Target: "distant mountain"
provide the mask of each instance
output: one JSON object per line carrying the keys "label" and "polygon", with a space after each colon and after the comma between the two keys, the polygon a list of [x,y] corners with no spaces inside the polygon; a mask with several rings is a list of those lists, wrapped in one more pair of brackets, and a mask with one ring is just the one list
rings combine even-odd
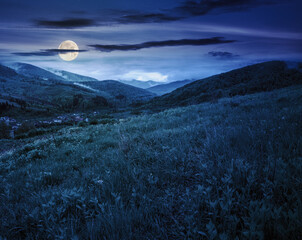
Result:
{"label": "distant mountain", "polygon": [[126,84],[119,81],[111,80],[103,80],[101,81],[94,78],[81,75],[65,71],[59,70],[51,70],[56,74],[58,74],[66,80],[72,82],[78,86],[84,87],[93,91],[98,92],[104,96],[108,98],[112,98],[116,101],[119,101],[125,104],[126,103],[130,104],[136,101],[144,101],[152,98],[156,95],[150,92],[143,89]]}
{"label": "distant mountain", "polygon": [[163,84],[151,87],[146,89],[147,90],[158,95],[163,95],[167,93],[171,92],[178,88],[183,87],[185,85],[190,83],[194,81],[195,80],[181,80],[183,81],[178,81],[172,82],[165,84]]}
{"label": "distant mountain", "polygon": [[99,80],[94,78],[77,74],[66,71],[54,69],[47,69],[51,72],[62,78],[66,81],[77,82],[97,81],[99,81]]}
{"label": "distant mountain", "polygon": [[[84,109],[97,108],[101,106],[97,104],[97,94],[90,90],[73,84],[55,79],[42,80],[45,75],[50,76],[47,71],[43,70],[31,65],[26,66],[22,66],[23,71],[18,70],[21,72],[26,73],[27,76],[19,74],[11,68],[0,65],[0,101],[4,101],[15,106],[23,108],[28,111],[32,110],[45,111],[49,109],[57,111],[69,111],[79,109]],[[103,107],[110,105],[103,96],[104,103]],[[33,69],[33,75],[29,74],[30,70],[28,69]]]}
{"label": "distant mountain", "polygon": [[74,84],[96,92],[107,98],[112,98],[116,103],[116,101],[123,105],[130,104],[136,101],[143,101],[148,100],[154,97],[156,95],[146,90],[125,83],[129,82],[125,81],[124,80],[125,84],[119,81],[111,80],[103,80],[101,81],[94,78],[81,75],[65,71],[52,69],[51,71],[56,74],[63,78],[67,81],[75,83]]}
{"label": "distant mountain", "polygon": [[116,99],[127,104],[133,103],[135,101],[145,101],[155,97],[155,94],[148,91],[144,89],[139,88],[122,83],[118,81],[110,80],[106,80],[102,81],[98,81],[82,82],[81,85],[86,86],[90,87],[89,88],[97,90],[109,94]]}
{"label": "distant mountain", "polygon": [[163,84],[162,82],[158,82],[150,80],[148,81],[131,80],[128,81],[124,80],[118,80],[119,82],[129,85],[140,88],[145,89],[155,86]]}
{"label": "distant mountain", "polygon": [[162,96],[154,98],[151,102],[146,105],[146,107],[161,108],[190,105],[193,104],[197,104],[208,101],[214,101],[220,98],[233,96],[250,94],[258,92],[269,91],[289,86],[302,84],[301,62],[295,67],[289,66],[286,62],[280,61],[271,61],[249,66],[203,79],[195,81],[189,84],[177,89],[172,92]]}
{"label": "distant mountain", "polygon": [[162,83],[157,82],[153,81],[146,81],[132,80],[128,81],[124,80],[99,80],[95,78],[90,77],[77,74],[66,71],[54,69],[49,69],[51,68],[47,69],[54,74],[68,81],[81,83],[95,81],[117,81],[127,85],[133,86],[139,88],[145,89],[162,84]]}
{"label": "distant mountain", "polygon": [[[115,106],[119,107],[123,107],[135,102],[148,100],[155,96],[154,94],[142,89],[138,88],[115,81],[98,81],[92,78],[86,77],[95,81],[80,82],[67,81],[56,75],[45,70],[29,64],[15,64],[16,70],[5,66],[0,65],[0,102],[7,102],[15,106],[25,108],[29,111],[34,109],[38,111],[45,111],[50,109],[54,111],[81,111],[111,107]],[[70,77],[73,74],[69,73]]]}
{"label": "distant mountain", "polygon": [[[0,64],[0,77],[5,78],[14,77],[18,75],[15,70],[12,69],[6,66]],[[4,80],[3,78],[2,80]]]}
{"label": "distant mountain", "polygon": [[17,73],[28,77],[32,77],[39,78],[45,80],[54,80],[61,81],[65,80],[61,77],[46,70],[36,66],[30,64],[22,63],[15,63],[9,66],[10,67],[16,71]]}

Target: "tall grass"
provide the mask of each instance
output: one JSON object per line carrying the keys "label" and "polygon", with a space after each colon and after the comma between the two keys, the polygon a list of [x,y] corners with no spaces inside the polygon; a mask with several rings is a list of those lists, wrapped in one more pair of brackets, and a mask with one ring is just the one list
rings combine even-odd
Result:
{"label": "tall grass", "polygon": [[152,115],[143,115],[115,123],[84,127],[67,127],[47,139],[37,141],[11,153],[3,155],[0,162],[0,237],[11,239],[274,239],[301,239],[302,199],[302,143],[301,88],[296,87],[272,92],[220,100],[216,103],[209,103],[183,108],[172,109]]}

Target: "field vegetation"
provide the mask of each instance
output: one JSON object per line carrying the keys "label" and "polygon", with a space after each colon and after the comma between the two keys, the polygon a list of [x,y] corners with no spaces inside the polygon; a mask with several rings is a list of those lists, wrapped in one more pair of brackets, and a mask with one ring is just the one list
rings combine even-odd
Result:
{"label": "field vegetation", "polygon": [[56,132],[31,141],[21,147],[2,153],[0,160],[0,238],[15,239],[301,239],[302,233],[302,114],[302,85],[242,96],[224,97],[197,105],[171,109],[150,115],[142,114],[130,118],[61,128]]}

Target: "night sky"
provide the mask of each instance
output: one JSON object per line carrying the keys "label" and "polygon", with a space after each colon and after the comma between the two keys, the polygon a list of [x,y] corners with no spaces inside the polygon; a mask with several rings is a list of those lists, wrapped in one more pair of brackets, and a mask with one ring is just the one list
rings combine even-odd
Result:
{"label": "night sky", "polygon": [[[49,1],[33,0],[0,0],[0,62],[7,64],[14,62],[23,62],[46,68],[61,69],[102,79],[126,80],[137,79],[142,81],[151,80],[166,82],[187,79],[197,79],[255,63],[272,60],[302,61],[302,0],[285,0],[281,1],[273,0],[195,0],[190,1],[178,0],[129,0],[125,1],[117,0],[53,0]],[[71,62],[66,62],[60,59],[56,50],[63,40],[71,40],[77,43],[81,51],[77,59]]]}

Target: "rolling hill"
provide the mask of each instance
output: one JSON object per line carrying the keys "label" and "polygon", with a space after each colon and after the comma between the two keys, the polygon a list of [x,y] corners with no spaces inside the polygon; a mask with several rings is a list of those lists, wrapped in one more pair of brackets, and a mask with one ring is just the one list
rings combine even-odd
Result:
{"label": "rolling hill", "polygon": [[157,85],[146,89],[147,90],[158,95],[163,95],[171,92],[178,88],[183,87],[185,85],[190,83],[194,81],[195,80],[183,80],[181,81],[175,81],[170,83]]}
{"label": "rolling hill", "polygon": [[74,85],[74,84],[62,81],[54,80],[55,79],[41,80],[43,75],[32,77],[19,74],[11,68],[0,65],[0,77],[1,81],[0,90],[0,97],[1,101],[7,101],[9,104],[29,110],[49,111],[49,109],[58,111],[62,110],[66,111],[94,107],[98,107],[94,100],[97,95],[92,91],[88,89]]}
{"label": "rolling hill", "polygon": [[39,78],[40,78],[44,80],[51,80],[64,81],[64,78],[63,78],[44,69],[30,64],[24,63],[15,63],[9,66],[10,67],[16,71],[19,74],[29,77],[34,78],[32,77]]}
{"label": "rolling hill", "polygon": [[[155,95],[145,90],[141,89],[115,81],[105,81],[101,82],[87,76],[87,80],[94,80],[83,83],[68,81],[63,78],[41,68],[32,65],[19,63],[15,64],[16,70],[5,66],[0,65],[0,102],[7,102],[12,105],[19,107],[25,108],[29,111],[34,109],[40,111],[69,111],[81,111],[111,107],[124,107],[135,102],[148,100],[155,96]],[[67,73],[71,76],[80,76],[72,73]],[[85,76],[81,76],[83,79]]]}
{"label": "rolling hill", "polygon": [[152,81],[147,81],[129,80],[131,81],[123,80],[109,80],[111,79],[105,80],[99,80],[95,78],[81,75],[66,71],[54,69],[49,68],[48,70],[52,73],[64,79],[64,80],[73,82],[82,83],[96,81],[116,81],[124,84],[143,89],[146,89],[155,86],[163,84],[158,82]]}
{"label": "rolling hill", "polygon": [[99,80],[94,78],[77,74],[66,71],[54,69],[48,69],[49,71],[58,76],[62,78],[66,81],[75,82],[79,82],[79,83],[83,82],[92,81],[99,81]]}
{"label": "rolling hill", "polygon": [[215,101],[220,98],[227,97],[232,97],[238,95],[243,95],[274,90],[289,86],[302,84],[301,64],[297,64],[295,68],[282,61],[270,61],[249,66],[203,79],[195,81],[194,82],[177,89],[170,93],[153,99],[145,107],[160,108],[164,108],[178,106],[183,106],[202,103],[202,102]]}
{"label": "rolling hill", "polygon": [[73,73],[67,71],[57,70],[52,69],[51,71],[56,74],[57,74],[63,78],[67,81],[72,82],[76,85],[96,92],[109,99],[115,102],[120,106],[130,104],[137,101],[145,101],[151,99],[156,95],[144,89],[127,84],[127,80],[122,82],[113,80],[104,80],[100,81],[100,80],[94,78]]}
{"label": "rolling hill", "polygon": [[156,95],[146,90],[125,84],[122,83],[117,81],[111,80],[105,80],[103,81],[98,81],[82,82],[81,84],[84,86],[88,86],[89,88],[104,92],[115,98],[117,100],[126,104],[130,104],[136,101],[144,101],[149,100],[155,96]]}
{"label": "rolling hill", "polygon": [[163,84],[163,83],[150,80],[148,81],[131,80],[118,80],[119,82],[129,85],[140,88],[145,89],[155,86]]}

